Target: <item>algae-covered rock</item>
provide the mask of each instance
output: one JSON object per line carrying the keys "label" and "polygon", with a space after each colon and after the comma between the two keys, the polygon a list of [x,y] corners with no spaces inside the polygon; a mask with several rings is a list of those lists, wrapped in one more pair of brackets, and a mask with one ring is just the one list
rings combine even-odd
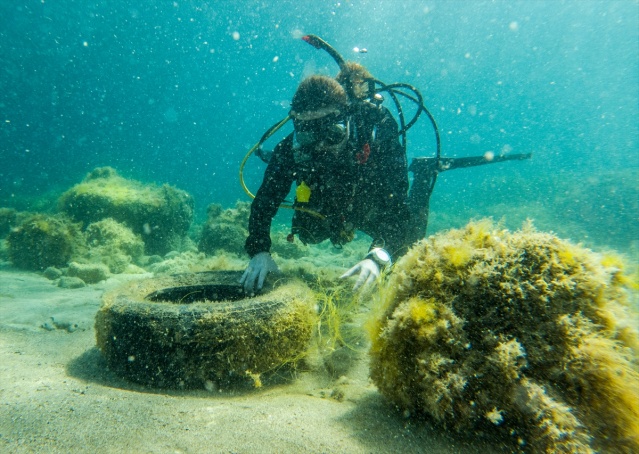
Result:
{"label": "algae-covered rock", "polygon": [[[198,250],[207,254],[214,255],[219,251],[223,251],[244,255],[244,243],[248,234],[248,221],[252,205],[248,202],[237,202],[234,208],[223,209],[221,205],[215,203],[208,206],[207,220],[202,229],[198,246]],[[271,232],[272,241],[271,248],[271,253],[275,254],[282,258],[289,259],[297,259],[305,256],[309,253],[301,242],[291,242],[287,240],[287,233],[274,228]]]}
{"label": "algae-covered rock", "polygon": [[132,262],[136,262],[142,257],[144,250],[144,244],[140,236],[135,234],[131,229],[111,218],[108,218],[91,224],[87,226],[85,233],[87,240],[87,244],[90,248],[89,253],[92,261],[100,261],[108,266],[110,272],[118,274],[124,272]]}
{"label": "algae-covered rock", "polygon": [[272,229],[271,237],[272,237],[271,253],[285,259],[299,259],[308,255],[308,246],[304,245],[301,241],[295,241],[293,237],[289,237],[287,232],[280,230]]}
{"label": "algae-covered rock", "polygon": [[220,250],[237,254],[242,254],[244,251],[244,243],[248,233],[247,229],[250,210],[250,204],[246,202],[237,202],[235,208],[231,208],[224,210],[220,204],[211,204],[207,210],[207,221],[203,227],[198,245],[198,250],[210,255],[214,255]]}
{"label": "algae-covered rock", "polygon": [[8,254],[11,261],[16,267],[32,270],[43,270],[50,266],[61,267],[65,266],[77,248],[81,247],[83,240],[77,226],[64,217],[36,214],[27,218],[7,236]]}
{"label": "algae-covered rock", "polygon": [[140,236],[133,233],[131,229],[111,218],[107,218],[89,225],[86,230],[87,243],[91,248],[104,247],[112,248],[136,258],[140,257],[144,251],[144,244]]}
{"label": "algae-covered rock", "polygon": [[0,208],[0,238],[4,238],[11,230],[12,227],[16,225],[17,221],[17,210],[10,208]]}
{"label": "algae-covered rock", "polygon": [[72,277],[64,276],[59,279],[58,283],[58,287],[66,289],[74,289],[86,287],[86,283],[82,279],[78,277]]}
{"label": "algae-covered rock", "polygon": [[22,211],[18,211],[12,208],[8,208],[2,207],[0,210],[0,239],[5,238],[10,232],[21,224],[28,218],[30,218],[34,213],[26,212]]}
{"label": "algae-covered rock", "polygon": [[59,278],[63,275],[63,272],[57,268],[52,266],[46,268],[43,273],[44,277],[45,277],[50,280],[55,280]]}
{"label": "algae-covered rock", "polygon": [[193,218],[193,199],[187,192],[165,185],[159,187],[123,178],[111,167],[96,168],[81,182],[64,193],[59,200],[59,208],[75,220],[87,225],[108,218],[124,224],[143,239],[147,253],[157,253],[162,254],[174,248],[186,235]]}
{"label": "algae-covered rock", "polygon": [[[211,204],[207,211],[207,220],[202,229],[198,246],[198,250],[214,256],[218,251],[224,251],[242,255],[244,251],[245,241],[248,235],[248,221],[250,213],[250,203],[238,201],[235,207],[224,210],[220,204]],[[274,228],[271,233],[272,239],[271,252],[282,258],[293,259],[304,257],[307,253],[307,247],[300,242],[288,242],[287,233]]]}
{"label": "algae-covered rock", "polygon": [[427,415],[445,427],[460,430],[498,431],[513,438],[513,448],[544,452],[639,452],[639,371],[637,316],[628,302],[633,296],[629,279],[623,275],[621,262],[612,256],[600,255],[550,234],[537,232],[530,226],[513,233],[496,228],[490,221],[482,221],[419,242],[396,266],[382,297],[382,311],[372,323],[371,375],[382,394],[408,413]]}
{"label": "algae-covered rock", "polygon": [[97,283],[107,279],[109,275],[109,270],[106,265],[93,263],[85,264],[74,262],[70,262],[67,274],[70,277],[77,277],[81,279],[86,283],[91,284]]}

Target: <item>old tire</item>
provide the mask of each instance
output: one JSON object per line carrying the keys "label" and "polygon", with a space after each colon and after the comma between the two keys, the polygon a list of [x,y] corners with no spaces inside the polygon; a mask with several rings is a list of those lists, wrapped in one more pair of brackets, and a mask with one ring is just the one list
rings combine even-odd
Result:
{"label": "old tire", "polygon": [[238,283],[241,272],[219,271],[166,276],[135,281],[105,295],[95,323],[97,345],[112,371],[129,380],[149,386],[163,388],[222,388],[239,385],[260,385],[264,382],[286,374],[305,353],[317,318],[313,294],[307,286],[298,282],[282,283],[254,297],[246,298]]}

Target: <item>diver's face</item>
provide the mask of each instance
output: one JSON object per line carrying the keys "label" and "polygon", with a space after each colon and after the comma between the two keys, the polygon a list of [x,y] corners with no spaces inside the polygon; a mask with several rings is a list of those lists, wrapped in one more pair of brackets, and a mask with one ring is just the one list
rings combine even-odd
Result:
{"label": "diver's face", "polygon": [[368,97],[369,93],[369,87],[368,80],[360,77],[356,77],[352,79],[352,83],[353,93],[356,98],[361,99]]}
{"label": "diver's face", "polygon": [[305,148],[311,150],[313,154],[330,154],[337,156],[344,147],[348,139],[349,131],[349,126],[347,118],[337,109],[311,112],[306,112],[302,114],[296,114],[294,118],[294,148]]}

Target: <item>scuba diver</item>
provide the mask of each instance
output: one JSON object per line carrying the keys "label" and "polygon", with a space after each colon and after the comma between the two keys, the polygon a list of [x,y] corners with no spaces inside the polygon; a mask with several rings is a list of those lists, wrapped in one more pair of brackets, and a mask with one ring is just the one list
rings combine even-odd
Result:
{"label": "scuba diver", "polygon": [[372,248],[367,256],[347,272],[348,276],[359,273],[356,288],[375,279],[382,268],[407,249],[406,227],[410,217],[407,204],[408,178],[406,155],[398,140],[398,126],[388,110],[371,104],[358,104],[356,113],[351,110],[345,88],[334,79],[327,76],[312,76],[301,82],[293,98],[290,115],[293,120],[294,132],[277,145],[265,172],[264,179],[252,204],[247,238],[245,248],[251,259],[242,281],[248,294],[261,288],[266,273],[278,269],[269,253],[271,221],[290,189],[293,181],[297,184],[294,206],[306,210],[296,210],[292,222],[292,234],[297,235],[302,242],[314,244],[330,239],[333,245],[339,247],[352,240],[356,229],[364,232],[373,238]]}
{"label": "scuba diver", "polygon": [[[513,159],[527,159],[530,155],[497,156],[489,161],[483,157],[461,158],[441,158],[438,128],[432,116],[424,106],[420,92],[408,84],[387,85],[374,78],[364,66],[353,62],[346,62],[328,43],[313,35],[306,35],[302,39],[317,48],[327,51],[339,65],[340,71],[336,78],[318,75],[310,76],[301,82],[293,97],[289,114],[285,119],[271,127],[248,153],[240,166],[240,180],[246,192],[253,198],[245,248],[251,259],[240,281],[246,293],[253,294],[261,289],[268,273],[279,271],[270,253],[270,232],[272,220],[280,206],[295,209],[289,241],[293,241],[295,234],[305,244],[316,244],[328,239],[338,248],[354,239],[356,229],[373,238],[368,254],[345,273],[342,278],[357,276],[353,290],[369,287],[386,267],[403,255],[414,242],[424,237],[427,225],[429,201],[438,173],[445,170]],[[428,116],[435,132],[437,147],[436,158],[416,157],[408,168],[406,153],[406,133],[423,111]],[[244,184],[242,174],[245,163],[253,151],[268,164],[261,186],[254,197]],[[272,153],[262,150],[263,143],[289,120],[293,121],[293,131],[280,142]],[[417,104],[417,111],[407,123],[399,99],[401,95]],[[383,103],[382,92],[388,93],[398,112],[400,125]],[[282,204],[294,181],[297,185],[293,205]],[[414,176],[410,192],[408,174],[409,169]]]}

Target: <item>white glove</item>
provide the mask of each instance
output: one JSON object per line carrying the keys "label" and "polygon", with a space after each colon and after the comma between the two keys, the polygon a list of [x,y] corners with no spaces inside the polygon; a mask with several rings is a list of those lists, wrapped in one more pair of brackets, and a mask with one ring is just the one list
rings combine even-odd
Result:
{"label": "white glove", "polygon": [[340,277],[342,278],[346,278],[359,273],[358,278],[353,288],[354,291],[358,290],[361,286],[363,291],[364,290],[374,283],[380,274],[380,269],[377,263],[372,260],[367,258],[359,262]]}
{"label": "white glove", "polygon": [[252,295],[257,291],[261,290],[265,280],[269,272],[280,272],[276,264],[268,252],[261,252],[252,257],[239,283],[243,285],[246,293]]}

